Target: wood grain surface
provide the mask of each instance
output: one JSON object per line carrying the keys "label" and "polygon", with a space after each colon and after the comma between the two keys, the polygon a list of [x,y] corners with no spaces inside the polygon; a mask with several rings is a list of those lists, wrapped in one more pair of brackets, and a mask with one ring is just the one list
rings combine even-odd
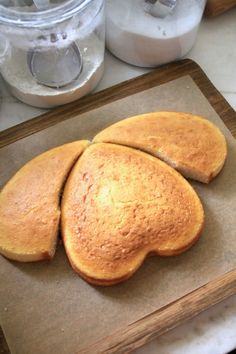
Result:
{"label": "wood grain surface", "polygon": [[[30,120],[8,129],[4,131],[0,132],[0,147],[10,144],[22,138],[30,135],[73,117],[119,99],[168,82],[179,78],[185,75],[190,75],[201,91],[224,122],[236,139],[236,113],[223,97],[216,89],[198,65],[190,60],[186,59],[181,61],[172,63],[159,68],[154,71],[134,79],[129,80],[117,85],[86,97],[62,107],[53,110],[43,115]],[[236,270],[229,272],[169,305],[162,308],[135,322],[98,342],[90,347],[85,349],[80,353],[127,353],[142,345],[193,317],[211,306],[236,293]],[[5,354],[9,353],[6,345],[3,341],[4,337],[0,335],[0,342],[1,354]]]}
{"label": "wood grain surface", "polygon": [[221,14],[236,6],[236,0],[208,0],[206,6],[205,11],[205,15],[208,17],[213,17]]}
{"label": "wood grain surface", "polygon": [[141,346],[172,329],[176,327],[185,321],[192,318],[203,311],[212,306],[236,293],[236,270],[229,272],[216,280],[209,283],[176,301],[156,311],[136,322],[131,324],[126,328],[124,328],[83,350],[78,353],[83,354],[90,353],[97,354],[128,353]]}

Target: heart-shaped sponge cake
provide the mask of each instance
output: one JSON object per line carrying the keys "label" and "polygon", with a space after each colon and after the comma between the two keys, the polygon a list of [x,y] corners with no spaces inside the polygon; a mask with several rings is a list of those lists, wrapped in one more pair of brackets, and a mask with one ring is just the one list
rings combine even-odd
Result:
{"label": "heart-shaped sponge cake", "polygon": [[128,278],[139,268],[146,256],[152,253],[167,256],[176,255],[186,250],[196,242],[203,226],[204,214],[200,200],[190,184],[176,171],[160,160],[145,153],[131,148],[112,144],[98,143],[89,146],[77,162],[70,175],[66,184],[62,200],[62,234],[66,252],[73,268],[78,272],[89,282],[102,285],[110,285]]}
{"label": "heart-shaped sponge cake", "polygon": [[[129,278],[140,266],[146,257],[150,254],[169,256],[180,254],[193,245],[199,237],[204,223],[204,214],[202,205],[195,191],[178,171],[184,175],[207,183],[219,173],[224,164],[227,152],[225,137],[216,126],[202,117],[180,112],[157,112],[129,118],[119,122],[99,133],[94,139],[92,145],[87,141],[80,141],[64,145],[51,150],[35,158],[20,169],[6,185],[0,193],[0,253],[11,259],[22,261],[33,261],[52,258],[55,252],[59,223],[61,217],[61,232],[67,255],[73,268],[90,283],[102,285],[111,285]],[[60,197],[65,182],[65,186],[60,206]]]}
{"label": "heart-shaped sponge cake", "polygon": [[227,150],[225,138],[219,129],[212,123],[208,120],[196,115],[180,112],[154,112],[128,118],[120,121],[97,134],[94,139],[95,142],[109,142],[134,147],[150,153],[155,156],[161,159],[180,172],[184,176],[206,183],[210,182],[220,171],[224,164],[227,154]]}
{"label": "heart-shaped sponge cake", "polygon": [[60,215],[60,207],[59,203],[61,191],[65,181],[73,165],[83,151],[89,143],[88,141],[77,141],[50,150],[38,156],[23,166],[5,186],[0,194],[0,253],[11,259],[26,262],[52,258],[55,252]]}

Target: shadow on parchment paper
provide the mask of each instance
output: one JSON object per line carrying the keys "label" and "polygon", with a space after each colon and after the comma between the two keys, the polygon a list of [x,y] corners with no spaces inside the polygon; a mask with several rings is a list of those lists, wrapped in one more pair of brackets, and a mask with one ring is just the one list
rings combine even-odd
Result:
{"label": "shadow on parchment paper", "polygon": [[12,262],[15,267],[22,272],[27,274],[32,277],[37,279],[39,282],[50,283],[58,279],[62,282],[68,279],[74,278],[75,271],[70,267],[69,262],[66,255],[64,250],[64,246],[59,241],[54,259],[50,260],[36,262],[24,263],[16,262]]}
{"label": "shadow on parchment paper", "polygon": [[229,197],[230,197],[236,193],[235,185],[229,181],[236,181],[235,155],[235,145],[234,145],[229,142],[228,141],[227,146],[228,152],[226,160],[223,168],[219,174],[219,175],[214,178],[210,183],[206,185],[202,185],[203,188],[211,190],[214,192],[215,197],[224,198],[220,201],[223,203],[223,201]]}

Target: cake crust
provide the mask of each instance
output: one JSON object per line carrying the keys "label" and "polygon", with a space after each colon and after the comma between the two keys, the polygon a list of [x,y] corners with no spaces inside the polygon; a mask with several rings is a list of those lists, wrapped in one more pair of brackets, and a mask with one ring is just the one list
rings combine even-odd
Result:
{"label": "cake crust", "polygon": [[24,262],[51,259],[55,252],[60,216],[60,212],[59,201],[62,187],[73,165],[84,150],[88,146],[89,142],[85,141],[78,141],[63,145],[50,150],[36,157],[24,165],[9,181],[2,190],[0,194],[0,253],[10,259]]}
{"label": "cake crust", "polygon": [[97,134],[94,138],[94,142],[106,142],[119,144],[136,148],[144,151],[156,156],[180,172],[183,176],[205,183],[209,183],[222,170],[227,154],[227,147],[225,138],[218,127],[203,117],[188,113],[178,112],[153,112],[128,118],[116,123]]}
{"label": "cake crust", "polygon": [[180,254],[193,245],[199,237],[204,223],[204,214],[201,202],[191,185],[176,171],[160,160],[146,153],[127,147],[112,144],[98,143],[89,146],[74,167],[66,183],[62,200],[62,216],[61,223],[62,235],[67,255],[74,270],[90,283],[101,285],[112,285],[129,278],[140,266],[148,255],[153,254],[168,256]]}

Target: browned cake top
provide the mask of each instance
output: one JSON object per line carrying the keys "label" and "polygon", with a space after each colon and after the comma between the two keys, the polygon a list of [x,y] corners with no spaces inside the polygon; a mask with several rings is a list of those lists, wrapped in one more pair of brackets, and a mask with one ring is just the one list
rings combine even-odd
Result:
{"label": "browned cake top", "polygon": [[203,224],[203,210],[198,197],[186,180],[177,172],[158,159],[136,150],[118,145],[100,143],[91,145],[86,150],[75,166],[66,184],[62,204],[62,230],[64,242],[68,256],[74,268],[91,281],[99,284],[113,282],[119,279],[128,278],[140,265],[148,253],[153,252],[162,255],[172,255],[180,253],[189,247],[196,241]]}
{"label": "browned cake top", "polygon": [[88,144],[88,141],[78,141],[55,148],[40,155],[30,161],[18,171],[2,190],[0,194],[0,253],[10,258],[24,261],[50,258],[54,254],[57,235],[58,225],[60,216],[59,199],[62,186],[73,164]]}
{"label": "browned cake top", "polygon": [[212,123],[201,117],[187,113],[177,112],[155,112],[132,117],[118,122],[97,134],[94,139],[95,142],[108,142],[121,144],[138,148],[157,156],[165,161],[178,170],[184,175],[204,182],[208,182],[216,175],[217,175],[223,166],[226,157],[227,151],[225,138],[218,128]]}

